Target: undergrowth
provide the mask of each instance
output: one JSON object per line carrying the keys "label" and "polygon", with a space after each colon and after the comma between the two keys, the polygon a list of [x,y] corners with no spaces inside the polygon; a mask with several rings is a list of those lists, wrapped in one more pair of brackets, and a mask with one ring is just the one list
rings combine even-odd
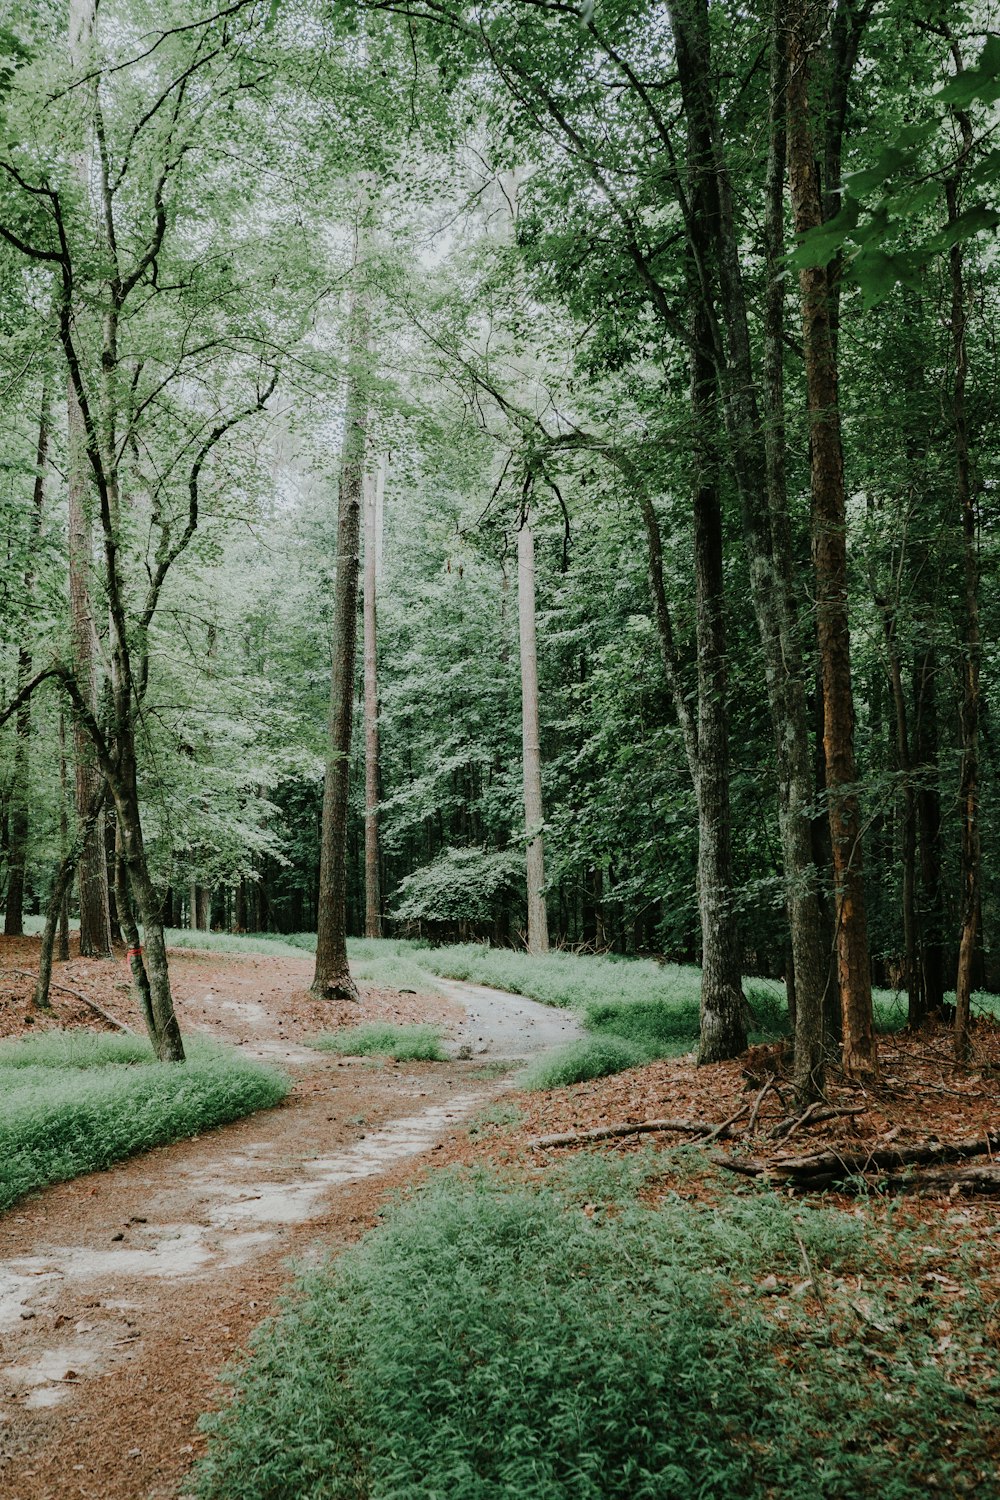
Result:
{"label": "undergrowth", "polygon": [[446,1055],[441,1046],[439,1029],[429,1025],[395,1025],[387,1023],[369,1023],[322,1034],[307,1043],[314,1048],[347,1056],[388,1056],[398,1061],[446,1061]]}
{"label": "undergrowth", "polygon": [[186,1064],[157,1063],[148,1044],[136,1037],[50,1032],[0,1046],[0,1211],[31,1190],[101,1168],[144,1150],[208,1129],[278,1103],[290,1087],[283,1075],[214,1044],[194,1040]]}
{"label": "undergrowth", "polygon": [[[892,1306],[866,1289],[903,1253],[905,1239],[835,1210],[792,1207],[773,1194],[723,1194],[716,1206],[700,1207],[669,1195],[652,1208],[639,1199],[647,1168],[586,1155],[534,1188],[483,1174],[444,1174],[326,1269],[309,1270],[283,1312],[257,1335],[251,1361],[230,1379],[236,1400],[204,1422],[211,1439],[195,1480],[201,1500],[917,1500],[935,1493],[992,1493],[989,1436],[999,1418],[998,1384],[982,1334],[983,1309],[973,1283],[947,1297],[936,1284],[888,1275]],[[822,1312],[791,1290],[806,1257],[825,1288]]]}

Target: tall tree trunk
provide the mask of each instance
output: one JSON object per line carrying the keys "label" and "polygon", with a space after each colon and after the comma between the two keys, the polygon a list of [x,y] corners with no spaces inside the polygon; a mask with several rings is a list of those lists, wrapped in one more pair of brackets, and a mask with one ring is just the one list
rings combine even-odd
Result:
{"label": "tall tree trunk", "polygon": [[[69,572],[74,673],[88,711],[96,717],[98,702],[97,642],[91,596],[93,555],[89,499],[89,470],[84,422],[72,377],[68,381],[67,412],[69,447],[68,507],[69,511]],[[93,828],[79,859],[80,954],[110,958],[112,952],[107,868],[102,828]],[[97,792],[100,778],[94,746],[78,718],[74,720],[77,817],[82,823]],[[96,0],[71,0],[69,15],[69,53],[73,71],[82,71],[89,59],[96,19]],[[90,148],[86,145],[75,153],[74,166],[84,196],[90,193]]]}
{"label": "tall tree trunk", "polygon": [[199,886],[197,890],[198,924],[198,929],[207,932],[211,930],[212,888],[205,886]]}
{"label": "tall tree trunk", "polygon": [[48,1008],[53,954],[57,933],[62,923],[62,915],[81,853],[103,813],[108,793],[107,786],[103,779],[98,782],[94,800],[86,810],[79,825],[75,842],[63,854],[53,884],[42,934],[39,962],[39,971],[34,993],[34,1004],[41,1008]]}
{"label": "tall tree trunk", "polygon": [[[793,604],[794,559],[790,549],[790,529],[782,520],[783,498],[768,482],[763,425],[757,403],[740,248],[717,101],[710,90],[713,73],[706,0],[668,0],[688,129],[697,133],[703,157],[712,163],[716,205],[711,219],[714,233],[714,266],[702,266],[698,276],[713,330],[713,351],[722,397],[722,409],[739,496],[749,565],[751,597],[761,641],[778,768],[778,806],[791,933],[796,992],[795,1083],[797,1098],[804,1104],[818,1095],[823,1079],[823,1001],[826,979],[810,826],[813,785],[801,647]],[[712,274],[717,277],[722,326],[717,328]]]}
{"label": "tall tree trunk", "polygon": [[[91,603],[92,537],[89,513],[81,411],[71,382],[68,396],[70,444],[69,513],[69,572],[74,673],[88,711],[96,717],[98,700],[96,633]],[[109,897],[103,830],[97,825],[91,831],[79,859],[80,955],[106,957],[111,956],[111,939]],[[100,773],[92,740],[78,718],[74,718],[74,748],[76,772],[76,810],[81,824],[99,786]]]}
{"label": "tall tree trunk", "polygon": [[148,975],[143,960],[143,952],[128,884],[128,877],[123,842],[119,829],[116,836],[116,849],[115,876],[118,913],[127,947],[126,955],[139,1000],[140,1007],[150,1038],[155,1039],[157,1030],[156,1021]]}
{"label": "tall tree trunk", "polygon": [[364,485],[365,528],[364,547],[364,711],[365,737],[365,936],[376,939],[382,937],[379,831],[379,749],[377,649],[377,585],[379,540],[378,531],[379,490],[384,487],[385,459],[383,454],[379,461],[377,479],[366,473]]}
{"label": "tall tree trunk", "polygon": [[144,942],[140,949],[134,924],[129,943],[129,961],[156,1056],[161,1061],[182,1062],[185,1054],[170,987],[161,905],[149,875],[140,816],[134,748],[123,736],[119,746],[119,760],[112,786],[121,837],[123,862],[128,881],[119,883],[131,914],[129,895],[134,899],[137,917],[142,925]]}
{"label": "tall tree trunk", "polygon": [[[950,250],[951,308],[950,315],[954,377],[952,416],[954,438],[956,498],[962,537],[963,587],[962,597],[963,633],[962,692],[960,712],[961,776],[959,801],[962,831],[960,869],[960,923],[954,1039],[955,1059],[960,1066],[968,1060],[971,996],[981,893],[981,839],[979,823],[979,721],[981,638],[979,600],[978,519],[972,475],[966,408],[968,361],[966,338],[966,303],[963,247],[959,241]],[[958,218],[961,175],[973,147],[973,133],[968,116],[962,111],[954,111],[964,143],[956,171],[945,183],[949,225]],[[958,71],[962,71],[961,57],[956,46],[952,46]]]}
{"label": "tall tree trunk", "polygon": [[[833,852],[837,953],[843,1024],[843,1066],[849,1074],[862,1075],[877,1072],[861,844],[862,831],[853,740],[854,718],[847,597],[846,516],[836,357],[833,347],[829,279],[824,268],[812,267],[799,272],[810,439],[813,555],[816,579],[817,630],[824,691],[824,743],[828,805]],[[821,15],[816,0],[790,0],[786,10],[789,51],[789,81],[787,97],[789,178],[796,231],[801,234],[823,223],[810,118],[810,73]]]}
{"label": "tall tree trunk", "polygon": [[[61,861],[65,860],[69,850],[68,771],[65,720],[64,713],[60,712],[59,726],[60,850]],[[70,955],[69,940],[69,893],[71,877],[62,892],[58,916],[58,959],[63,962],[68,961]]]}
{"label": "tall tree trunk", "polygon": [[523,790],[525,816],[528,929],[527,934],[527,951],[532,954],[546,953],[549,947],[547,915],[544,891],[544,855],[539,714],[539,699],[535,612],[534,538],[526,509],[518,533],[518,598],[522,712]]}
{"label": "tall tree trunk", "polygon": [[[5,912],[4,933],[8,936],[23,936],[24,883],[29,829],[29,755],[31,724],[31,699],[27,698],[17,713],[15,721],[16,740],[12,782],[8,863],[9,872]],[[40,539],[49,425],[49,396],[47,380],[43,382],[37,444],[29,549],[29,559],[33,554]],[[18,690],[22,689],[31,677],[33,656],[23,640],[18,653]],[[30,562],[24,576],[25,597],[29,610],[34,586],[34,568]]]}
{"label": "tall tree trunk", "polygon": [[[360,998],[350,972],[346,946],[347,928],[348,798],[356,648],[361,494],[366,445],[370,316],[364,291],[356,284],[352,291],[348,341],[350,357],[345,406],[345,422],[339,491],[328,752],[323,807],[316,963],[312,991],[321,998]],[[355,275],[361,274],[356,256]]]}
{"label": "tall tree trunk", "polygon": [[[941,848],[941,803],[939,787],[939,744],[937,698],[937,654],[933,639],[918,646],[913,667],[913,679],[916,801],[920,870],[919,932],[923,1000],[927,1014],[939,1013],[943,1005],[945,990],[944,923]],[[925,627],[932,628],[927,618]]]}
{"label": "tall tree trunk", "polygon": [[[698,699],[696,795],[699,821],[698,892],[702,945],[698,1063],[705,1064],[740,1055],[746,1048],[746,1007],[741,974],[742,950],[735,904],[731,831],[727,645],[725,623],[722,509],[719,494],[719,466],[716,439],[716,372],[711,350],[711,331],[695,268],[689,267],[691,310],[690,406],[692,419],[693,503]],[[691,214],[690,233],[702,263],[710,263],[714,195],[711,189],[712,160],[700,153],[696,136],[689,149],[688,177]]]}
{"label": "tall tree trunk", "polygon": [[905,973],[908,1001],[908,1024],[912,1030],[919,1027],[927,1016],[921,964],[919,960],[916,897],[917,814],[908,717],[896,628],[895,611],[884,601],[881,606],[894,711],[897,766],[900,774],[902,798],[901,856],[902,874],[902,905]]}

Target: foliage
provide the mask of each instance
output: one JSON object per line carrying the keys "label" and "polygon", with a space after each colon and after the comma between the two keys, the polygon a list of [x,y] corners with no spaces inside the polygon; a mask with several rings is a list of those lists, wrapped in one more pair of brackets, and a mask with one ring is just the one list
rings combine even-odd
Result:
{"label": "foliage", "polygon": [[309,1041],[308,1045],[320,1050],[347,1056],[388,1056],[398,1061],[443,1061],[447,1059],[440,1043],[440,1029],[429,1025],[403,1025],[370,1023],[361,1025],[341,1028],[336,1031],[323,1034]]}
{"label": "foliage", "polygon": [[[348,1497],[522,1497],[526,1500],[604,1500],[611,1497],[821,1500],[918,1500],[932,1481],[953,1491],[988,1472],[987,1450],[1000,1392],[982,1340],[979,1294],[966,1281],[961,1300],[901,1283],[897,1308],[872,1310],[873,1327],[858,1331],[857,1278],[901,1253],[905,1240],[833,1211],[787,1206],[775,1197],[726,1195],[704,1207],[668,1196],[652,1208],[636,1200],[651,1167],[586,1157],[534,1190],[491,1177],[444,1174],[334,1264],[304,1276],[282,1314],[259,1333],[250,1362],[234,1374],[234,1403],[205,1421],[211,1442],[197,1479],[201,1500],[344,1500]],[[767,1298],[768,1278],[801,1276],[803,1246],[823,1287],[828,1319],[819,1321],[793,1298]],[[954,1333],[942,1354],[936,1322],[945,1311]]]}
{"label": "foliage", "polygon": [[490,853],[479,848],[449,849],[438,855],[434,861],[404,877],[397,888],[392,914],[396,921],[435,924],[488,923],[499,903],[511,899],[523,876],[523,857],[511,850],[498,850]]}
{"label": "foliage", "polygon": [[[922,273],[931,259],[968,240],[995,230],[1000,221],[995,201],[1000,180],[1000,150],[988,148],[996,126],[995,106],[1000,97],[1000,36],[988,35],[976,64],[959,72],[935,92],[922,111],[923,119],[905,124],[891,140],[880,142],[871,165],[846,174],[842,204],[835,215],[806,234],[788,260],[793,267],[825,265],[842,255],[846,272],[862,288],[866,308],[883,302],[900,282],[919,293],[923,288]],[[986,127],[964,176],[972,193],[986,192],[991,201],[974,201],[943,227],[927,225],[928,210],[943,212],[941,182],[957,168],[956,145],[948,126],[956,112],[978,107],[987,107]]]}
{"label": "foliage", "polygon": [[276,1105],[288,1094],[289,1082],[281,1073],[253,1062],[232,1051],[201,1041],[192,1042],[189,1060],[183,1065],[154,1062],[149,1047],[132,1038],[50,1033],[21,1041],[0,1043],[0,1089],[4,1102],[0,1123],[0,1210],[30,1191],[108,1166],[129,1156]]}
{"label": "foliage", "polygon": [[580,1039],[542,1054],[527,1068],[519,1080],[522,1087],[529,1090],[546,1090],[566,1087],[576,1083],[616,1074],[652,1061],[658,1050],[625,1037],[609,1034]]}

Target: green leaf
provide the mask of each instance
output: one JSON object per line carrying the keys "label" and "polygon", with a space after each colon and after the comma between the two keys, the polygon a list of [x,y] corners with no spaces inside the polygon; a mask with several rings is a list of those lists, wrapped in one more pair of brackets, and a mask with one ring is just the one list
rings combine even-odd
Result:
{"label": "green leaf", "polygon": [[1000,99],[1000,36],[993,35],[987,39],[978,63],[975,67],[964,71],[939,90],[935,97],[941,102],[954,107],[962,108],[976,103],[987,104]]}
{"label": "green leaf", "polygon": [[900,270],[894,257],[879,250],[871,250],[858,255],[852,262],[852,273],[862,291],[864,309],[870,309],[883,301],[891,294],[900,278]]}

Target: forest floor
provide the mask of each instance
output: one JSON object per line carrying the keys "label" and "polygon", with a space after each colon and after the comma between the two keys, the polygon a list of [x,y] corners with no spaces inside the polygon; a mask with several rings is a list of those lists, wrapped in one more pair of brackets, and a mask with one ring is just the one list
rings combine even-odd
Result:
{"label": "forest floor", "polygon": [[[219,1376],[290,1283],[290,1259],[302,1266],[351,1244],[376,1224],[388,1198],[442,1164],[491,1164],[530,1178],[589,1143],[545,1147],[539,1136],[670,1117],[721,1123],[758,1106],[753,1138],[678,1150],[675,1137],[633,1135],[600,1143],[603,1152],[659,1151],[654,1197],[673,1194],[708,1206],[735,1181],[713,1159],[827,1148],[855,1156],[891,1145],[971,1138],[997,1126],[1000,1098],[1000,1027],[983,1021],[974,1031],[975,1065],[959,1078],[951,1070],[946,1032],[882,1039],[882,1077],[871,1089],[834,1085],[830,1102],[865,1109],[794,1132],[785,1145],[764,1144],[791,1104],[777,1048],[758,1048],[735,1062],[697,1070],[691,1057],[666,1060],[610,1078],[532,1095],[512,1090],[505,1062],[575,1036],[570,1015],[477,986],[431,981],[422,995],[364,987],[362,1007],[322,1005],[307,994],[311,960],[178,950],[171,960],[179,1014],[186,1030],[207,1032],[285,1067],[296,1079],[290,1099],[280,1107],[26,1198],[0,1219],[0,1489],[13,1500],[159,1500],[184,1494],[185,1477],[203,1445],[196,1419],[220,1400]],[[887,1199],[827,1193],[822,1201],[847,1213],[885,1213],[912,1226],[921,1275],[940,1287],[950,1279],[949,1243],[973,1244],[980,1290],[1000,1308],[1000,1223],[995,1200],[934,1195]],[[320,1055],[302,1043],[333,1024],[360,1020],[439,1023],[450,1051],[472,1051],[472,1059],[402,1064]],[[55,977],[137,1027],[123,966],[73,958]],[[12,972],[37,967],[36,938],[0,945],[0,1035],[24,1035],[30,982]],[[53,992],[54,1015],[31,1025],[99,1026],[94,1015],[68,992]],[[794,1292],[775,1279],[774,1296]],[[997,1317],[986,1335],[1000,1341]]]}

